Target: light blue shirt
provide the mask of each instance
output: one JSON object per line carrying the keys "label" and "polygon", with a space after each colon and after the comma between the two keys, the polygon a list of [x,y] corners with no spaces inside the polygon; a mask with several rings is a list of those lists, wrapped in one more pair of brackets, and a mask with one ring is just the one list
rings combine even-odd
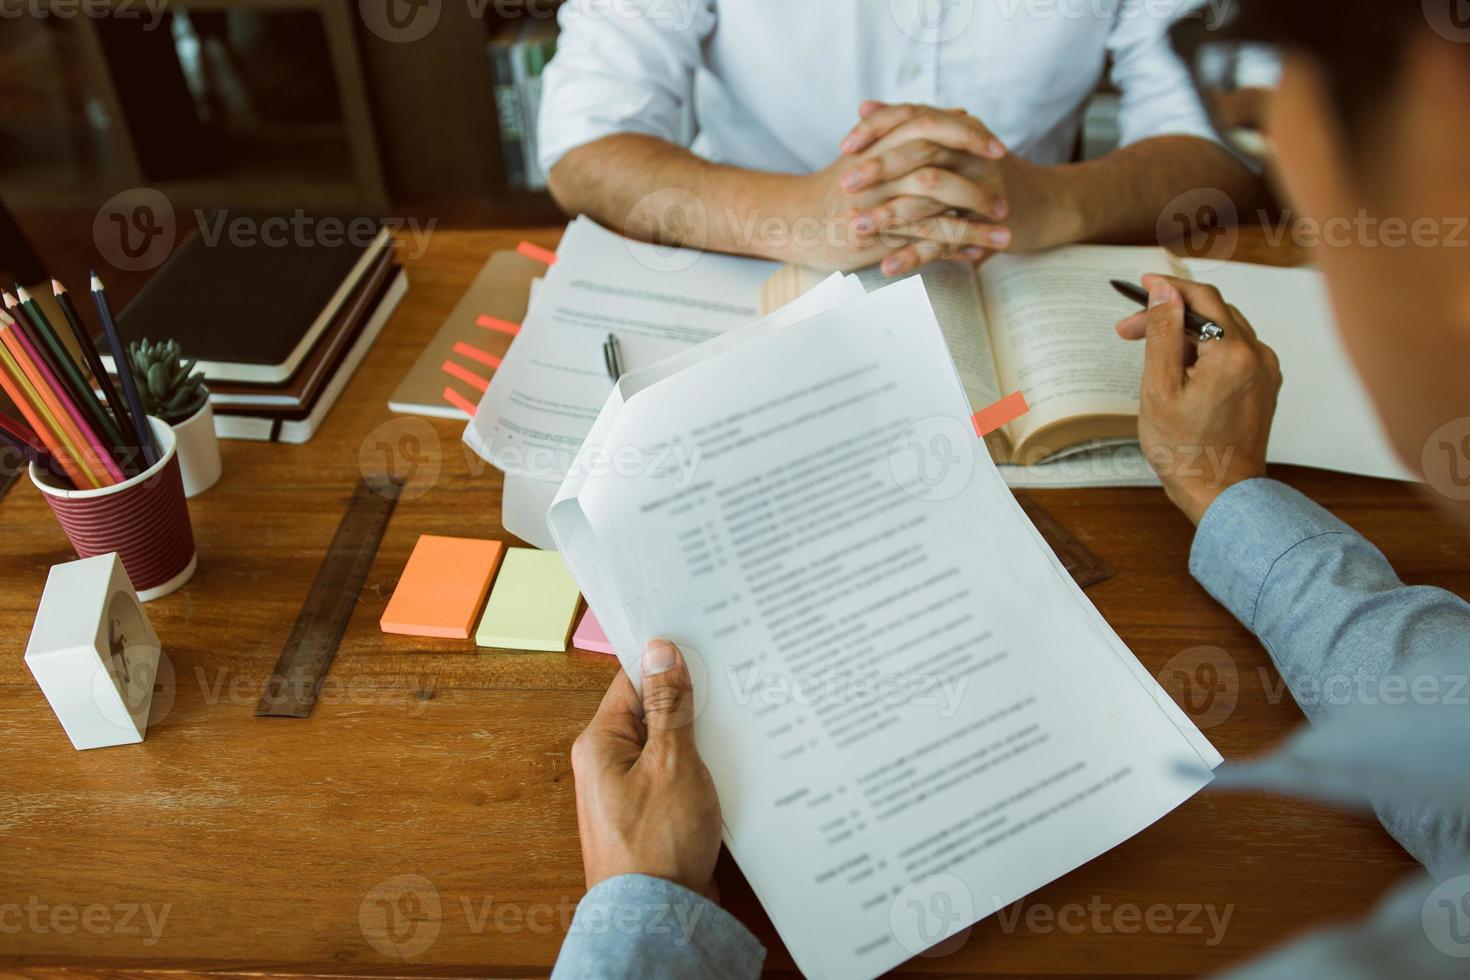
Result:
{"label": "light blue shirt", "polygon": [[[1205,588],[1260,639],[1314,727],[1264,762],[1222,771],[1221,785],[1270,787],[1349,804],[1366,794],[1387,830],[1430,871],[1395,891],[1364,925],[1313,936],[1235,974],[1253,980],[1323,976],[1346,978],[1464,977],[1470,974],[1470,690],[1464,683],[1470,667],[1470,605],[1447,591],[1403,585],[1382,553],[1345,524],[1288,486],[1260,478],[1234,486],[1221,495],[1203,519],[1193,545],[1189,569]],[[585,977],[755,977],[763,964],[765,949],[737,920],[696,894],[660,879],[631,875],[608,880],[590,890],[579,906],[553,975],[560,980]],[[629,906],[622,929],[609,928],[610,908]],[[664,906],[663,930],[654,929],[653,916]]]}

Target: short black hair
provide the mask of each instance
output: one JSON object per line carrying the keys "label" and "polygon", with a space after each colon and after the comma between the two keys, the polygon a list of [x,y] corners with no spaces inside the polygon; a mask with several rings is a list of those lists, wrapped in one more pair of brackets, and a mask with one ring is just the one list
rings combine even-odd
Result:
{"label": "short black hair", "polygon": [[1434,27],[1433,17],[1439,16],[1441,24],[1459,26],[1464,19],[1463,0],[1207,0],[1203,7],[1175,28],[1175,44],[1188,62],[1198,45],[1214,41],[1260,43],[1306,54],[1321,65],[1327,76],[1336,109],[1350,131],[1357,131],[1403,67],[1410,44],[1417,35]]}

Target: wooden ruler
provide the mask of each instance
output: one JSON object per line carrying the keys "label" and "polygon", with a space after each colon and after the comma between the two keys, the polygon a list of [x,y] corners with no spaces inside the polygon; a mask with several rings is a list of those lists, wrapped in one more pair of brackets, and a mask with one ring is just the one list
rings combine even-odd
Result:
{"label": "wooden ruler", "polygon": [[1054,517],[1027,494],[1017,493],[1016,498],[1029,518],[1080,587],[1084,589],[1113,577],[1114,571],[1092,551],[1062,526]]}
{"label": "wooden ruler", "polygon": [[255,711],[255,717],[308,718],[336,653],[404,484],[390,476],[370,476],[359,481]]}

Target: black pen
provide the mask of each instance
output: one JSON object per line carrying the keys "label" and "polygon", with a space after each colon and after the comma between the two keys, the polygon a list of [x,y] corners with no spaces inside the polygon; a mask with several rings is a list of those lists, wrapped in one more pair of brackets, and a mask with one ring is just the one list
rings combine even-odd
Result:
{"label": "black pen", "polygon": [[[1198,342],[1205,342],[1225,339],[1224,329],[1199,314],[1186,310],[1185,322],[1192,339]],[[1150,305],[1150,295],[1142,287],[1126,281],[1114,279],[1109,282],[1122,295],[1146,308]]]}
{"label": "black pen", "polygon": [[605,366],[608,373],[612,380],[617,381],[623,372],[620,345],[615,335],[610,332],[603,346]]}

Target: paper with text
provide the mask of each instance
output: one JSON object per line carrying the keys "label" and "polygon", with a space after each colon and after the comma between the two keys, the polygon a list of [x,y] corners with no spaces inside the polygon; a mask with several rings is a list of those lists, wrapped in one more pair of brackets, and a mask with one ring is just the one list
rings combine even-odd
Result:
{"label": "paper with text", "polygon": [[606,405],[590,443],[609,453],[679,448],[690,467],[649,467],[633,475],[577,467],[550,510],[550,530],[625,669],[635,679],[643,641],[666,636],[687,652],[696,690],[695,738],[719,790],[728,844],[803,972],[811,976],[874,977],[1138,833],[1199,790],[1202,779],[1179,775],[1179,763],[1214,766],[1220,757],[1106,625],[1027,520],[969,427],[969,404],[919,279],[913,278],[777,330],[758,331]]}

